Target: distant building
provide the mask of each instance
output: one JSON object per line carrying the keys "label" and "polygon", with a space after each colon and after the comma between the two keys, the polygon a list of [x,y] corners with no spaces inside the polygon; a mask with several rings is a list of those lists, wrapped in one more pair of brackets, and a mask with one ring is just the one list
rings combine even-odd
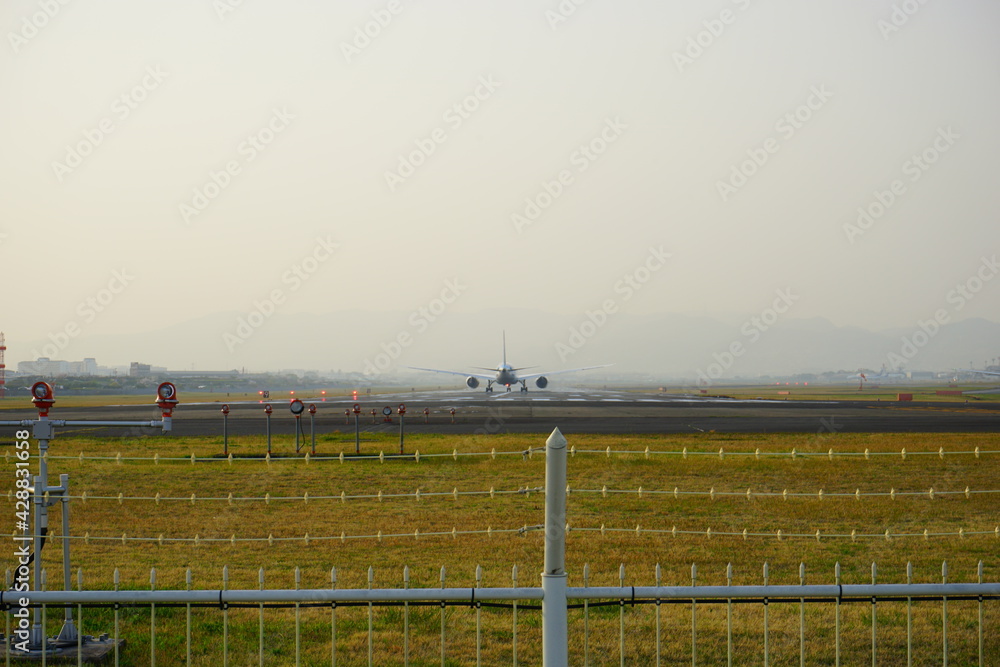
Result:
{"label": "distant building", "polygon": [[149,377],[152,372],[152,366],[149,364],[144,364],[137,362],[131,362],[129,370],[129,377]]}
{"label": "distant building", "polygon": [[202,378],[238,378],[240,375],[240,371],[235,369],[226,371],[172,371],[163,369],[163,375],[169,379]]}
{"label": "distant building", "polygon": [[33,361],[19,362],[18,367],[18,372],[25,375],[64,376],[69,374],[70,363],[62,360],[52,360],[46,357],[41,357]]}
{"label": "distant building", "polygon": [[105,375],[109,374],[109,369],[97,365],[96,358],[86,358],[81,361],[71,361],[55,360],[45,357],[41,357],[33,361],[18,362],[18,373],[22,375],[65,376],[71,376],[75,377]]}
{"label": "distant building", "polygon": [[89,376],[98,374],[98,366],[95,358],[86,358],[82,361],[78,362],[68,362],[69,374],[75,376]]}

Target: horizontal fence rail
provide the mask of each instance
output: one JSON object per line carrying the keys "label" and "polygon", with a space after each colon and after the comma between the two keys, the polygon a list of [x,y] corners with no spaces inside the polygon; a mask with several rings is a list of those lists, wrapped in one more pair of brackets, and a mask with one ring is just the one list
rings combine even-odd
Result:
{"label": "horizontal fence rail", "polygon": [[[31,606],[118,604],[141,605],[173,603],[185,603],[218,606],[241,603],[422,602],[458,602],[466,604],[494,600],[543,600],[543,589],[536,587],[465,587],[461,588],[282,589],[144,590],[35,591],[28,594]],[[1000,583],[956,583],[888,584],[731,585],[566,587],[566,600],[610,600],[633,603],[673,600],[696,601],[725,600],[811,600],[829,602],[848,600],[897,600],[909,598],[940,601],[946,598],[1000,600]],[[10,607],[26,593],[0,592],[0,606]]]}
{"label": "horizontal fence rail", "polygon": [[[201,589],[93,590],[31,592],[29,607],[40,607],[56,618],[61,607],[75,610],[80,629],[109,622],[113,611],[113,630],[100,637],[114,652],[115,665],[124,657],[127,665],[173,658],[168,664],[182,664],[178,649],[182,645],[187,665],[196,657],[218,664],[238,664],[233,656],[253,650],[256,665],[303,663],[303,649],[316,641],[317,612],[327,609],[326,649],[330,665],[355,664],[367,657],[367,664],[429,662],[426,636],[421,652],[413,635],[419,613],[427,630],[427,614],[440,614],[440,637],[434,641],[443,666],[457,655],[475,657],[475,665],[500,663],[481,658],[502,652],[514,666],[527,658],[525,648],[518,649],[518,635],[530,632],[532,614],[553,603],[574,614],[569,631],[584,642],[576,647],[571,664],[605,664],[614,657],[621,664],[663,664],[669,645],[672,664],[676,664],[678,650],[689,652],[692,665],[740,662],[763,655],[766,665],[780,653],[774,642],[784,637],[783,660],[797,652],[801,665],[823,658],[825,664],[857,664],[859,652],[868,651],[872,663],[911,664],[914,655],[926,656],[936,649],[943,665],[952,657],[965,656],[958,664],[991,665],[997,649],[987,645],[984,605],[1000,600],[1000,583],[983,583],[980,563],[977,583],[624,586],[567,587],[551,601],[542,587],[502,587],[263,589]],[[373,633],[379,609],[400,609],[395,621],[403,625],[402,645],[386,645]],[[832,643],[819,648],[806,644],[817,610],[824,605],[834,617]],[[877,610],[898,609],[905,604],[906,637],[879,626]],[[204,628],[206,614],[220,614],[223,630],[221,638],[211,633],[208,645],[191,632],[194,614]],[[914,636],[913,623],[937,617],[940,637]],[[288,642],[289,630],[264,619],[293,610],[294,616],[283,621],[293,627],[294,647]],[[14,609],[22,593],[0,592],[0,609]],[[464,606],[474,632],[448,614]],[[758,614],[752,628],[757,644],[748,644],[746,612]],[[656,649],[639,655],[639,628]],[[670,613],[670,631],[664,634],[664,605],[681,609]],[[689,644],[678,631],[678,622],[690,624]],[[712,617],[712,607],[725,606],[725,622]],[[77,664],[83,664],[82,647],[94,639],[80,637]],[[168,615],[172,609],[185,611],[183,625]],[[859,607],[870,615],[870,622],[850,614]],[[607,607],[617,609],[618,623],[609,622]],[[734,629],[743,635],[739,647],[733,644]],[[734,621],[733,605],[742,609],[743,616]],[[798,648],[790,648],[788,640],[798,634]],[[256,646],[245,644],[256,629]],[[135,616],[136,609],[148,615],[148,621]],[[617,656],[605,650],[617,642]],[[121,639],[136,644],[126,651]],[[495,638],[484,641],[485,627]],[[640,608],[647,608],[646,617],[635,615]],[[718,647],[715,655],[705,655],[711,646]],[[507,628],[498,641],[498,626]],[[482,570],[477,567],[476,580],[481,582]],[[484,620],[482,610],[493,612]],[[344,641],[353,632],[354,642]],[[122,617],[130,609],[129,622]]]}

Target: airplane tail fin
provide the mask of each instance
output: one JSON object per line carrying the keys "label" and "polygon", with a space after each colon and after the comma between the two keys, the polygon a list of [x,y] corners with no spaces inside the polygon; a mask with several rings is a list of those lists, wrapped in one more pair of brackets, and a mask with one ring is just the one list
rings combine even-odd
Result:
{"label": "airplane tail fin", "polygon": [[505,333],[505,329],[502,334],[503,336],[503,364],[505,367],[507,363],[506,360],[506,354]]}

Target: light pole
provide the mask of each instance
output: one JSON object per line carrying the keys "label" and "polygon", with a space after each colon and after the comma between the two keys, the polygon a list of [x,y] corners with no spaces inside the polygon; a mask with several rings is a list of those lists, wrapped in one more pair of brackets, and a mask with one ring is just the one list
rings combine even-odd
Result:
{"label": "light pole", "polygon": [[230,410],[229,404],[224,404],[221,409],[223,415],[224,421],[223,436],[224,434],[224,456],[228,456],[228,417]]}
{"label": "light pole", "polygon": [[305,409],[303,402],[300,399],[296,398],[290,401],[289,408],[291,412],[295,417],[295,452],[298,453],[300,449],[300,430],[301,432],[300,422],[301,416]]}
{"label": "light pole", "polygon": [[270,403],[264,405],[264,409],[266,417],[266,427],[267,449],[267,453],[270,454],[271,452],[271,416],[273,409]]}

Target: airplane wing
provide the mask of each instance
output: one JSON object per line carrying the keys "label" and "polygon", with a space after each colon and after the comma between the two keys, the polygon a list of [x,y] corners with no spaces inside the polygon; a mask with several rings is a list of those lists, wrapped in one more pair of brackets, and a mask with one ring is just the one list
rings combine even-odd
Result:
{"label": "airplane wing", "polygon": [[1000,376],[1000,372],[987,371],[981,370],[975,370],[974,373],[993,376]]}
{"label": "airplane wing", "polygon": [[413,367],[405,367],[414,370],[442,373],[447,374],[456,375],[464,377],[474,377],[480,379],[492,381],[496,380],[496,373],[488,374],[490,375],[479,373],[467,372],[425,368]]}
{"label": "airplane wing", "polygon": [[[526,370],[531,368],[535,368],[536,366],[528,367],[512,368],[508,370],[515,371]],[[480,367],[473,367],[481,370],[490,371],[496,373],[497,369]]]}
{"label": "airplane wing", "polygon": [[517,380],[528,380],[543,376],[550,376],[552,375],[568,373],[607,367],[614,364],[604,364],[601,365],[586,367],[553,371],[549,372],[543,372],[526,375],[519,375]]}

